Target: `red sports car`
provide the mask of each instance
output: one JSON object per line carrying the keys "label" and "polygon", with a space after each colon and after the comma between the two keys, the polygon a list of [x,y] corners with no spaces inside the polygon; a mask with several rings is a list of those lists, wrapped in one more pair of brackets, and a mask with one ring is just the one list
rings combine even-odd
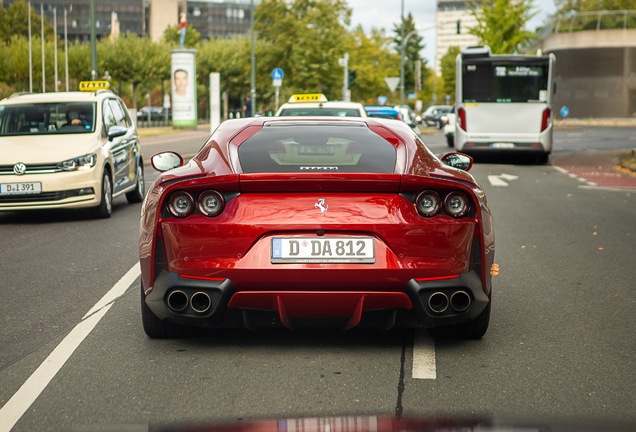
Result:
{"label": "red sports car", "polygon": [[493,220],[484,192],[468,171],[473,159],[458,153],[449,153],[439,160],[404,122],[369,118],[274,118],[260,117],[226,121],[214,133],[199,153],[186,165],[177,153],[166,152],[153,156],[152,163],[162,174],[155,180],[143,204],[140,231],[140,260],[142,272],[142,315],[145,332],[152,338],[179,337],[193,327],[258,327],[283,325],[291,329],[307,326],[334,326],[347,329],[357,326],[375,326],[386,329],[396,326],[426,327],[434,336],[480,338],[485,334],[489,323],[494,246]]}

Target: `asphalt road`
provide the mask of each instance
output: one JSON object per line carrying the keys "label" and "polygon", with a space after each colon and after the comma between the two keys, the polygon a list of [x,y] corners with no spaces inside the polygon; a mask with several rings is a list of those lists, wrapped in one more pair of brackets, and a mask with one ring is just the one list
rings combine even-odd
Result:
{"label": "asphalt road", "polygon": [[[500,161],[478,163],[471,171],[485,188],[494,214],[497,239],[496,261],[502,271],[494,278],[493,307],[490,330],[481,341],[432,341],[422,331],[397,330],[381,333],[369,331],[210,331],[194,339],[158,341],[146,338],[140,322],[138,280],[124,287],[123,293],[42,390],[19,398],[26,406],[13,431],[120,430],[146,430],[152,424],[326,415],[370,414],[418,416],[436,414],[494,415],[507,417],[618,421],[636,422],[636,331],[636,292],[634,264],[636,260],[636,197],[633,192],[581,188],[580,181],[552,167]],[[139,204],[129,205],[124,198],[118,198],[112,219],[92,220],[87,213],[73,211],[0,213],[0,296],[0,419],[7,414],[7,403],[35,371],[52,362],[44,362],[56,347],[64,347],[65,330],[77,322],[137,263]],[[634,128],[588,128],[582,131],[555,132],[555,154],[566,155],[575,151],[632,149],[636,145]],[[143,145],[152,150],[168,146],[184,153],[203,143],[204,137],[161,138]],[[433,364],[434,379],[414,379],[413,363],[423,350]],[[434,152],[441,154],[448,150],[442,134],[423,137]],[[505,187],[493,187],[487,176],[505,174],[516,177]],[[148,169],[147,181],[155,177]]]}

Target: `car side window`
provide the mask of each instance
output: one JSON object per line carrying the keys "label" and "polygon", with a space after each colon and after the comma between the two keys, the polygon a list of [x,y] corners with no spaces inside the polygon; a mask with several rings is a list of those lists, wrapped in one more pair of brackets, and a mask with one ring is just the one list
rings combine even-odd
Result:
{"label": "car side window", "polygon": [[124,103],[120,100],[118,100],[118,105],[119,103],[120,108],[124,114],[124,119],[126,127],[132,127],[133,125],[132,121],[129,114],[128,110]]}
{"label": "car side window", "polygon": [[125,111],[123,111],[118,101],[114,99],[109,99],[109,104],[115,118],[116,124],[120,126],[127,127]]}
{"label": "car side window", "polygon": [[102,107],[103,117],[104,129],[107,133],[111,126],[117,125],[116,117],[111,108],[107,100],[105,100]]}

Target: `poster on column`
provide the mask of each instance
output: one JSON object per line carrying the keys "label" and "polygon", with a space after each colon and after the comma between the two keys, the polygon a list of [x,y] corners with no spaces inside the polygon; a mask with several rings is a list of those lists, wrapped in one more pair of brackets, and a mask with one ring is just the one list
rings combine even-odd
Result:
{"label": "poster on column", "polygon": [[171,50],[171,71],[172,105],[172,114],[173,126],[197,126],[196,63],[196,50],[183,49],[185,50]]}

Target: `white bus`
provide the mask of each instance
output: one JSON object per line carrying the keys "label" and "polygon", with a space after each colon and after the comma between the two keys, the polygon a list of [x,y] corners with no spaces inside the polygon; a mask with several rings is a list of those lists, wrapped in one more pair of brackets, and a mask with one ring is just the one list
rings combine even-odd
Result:
{"label": "white bus", "polygon": [[527,154],[539,163],[547,163],[552,150],[553,136],[553,96],[556,90],[554,83],[553,71],[556,58],[553,54],[546,56],[492,55],[489,46],[463,48],[456,60],[456,110],[455,146],[458,151],[466,153],[505,152],[513,152]]}

